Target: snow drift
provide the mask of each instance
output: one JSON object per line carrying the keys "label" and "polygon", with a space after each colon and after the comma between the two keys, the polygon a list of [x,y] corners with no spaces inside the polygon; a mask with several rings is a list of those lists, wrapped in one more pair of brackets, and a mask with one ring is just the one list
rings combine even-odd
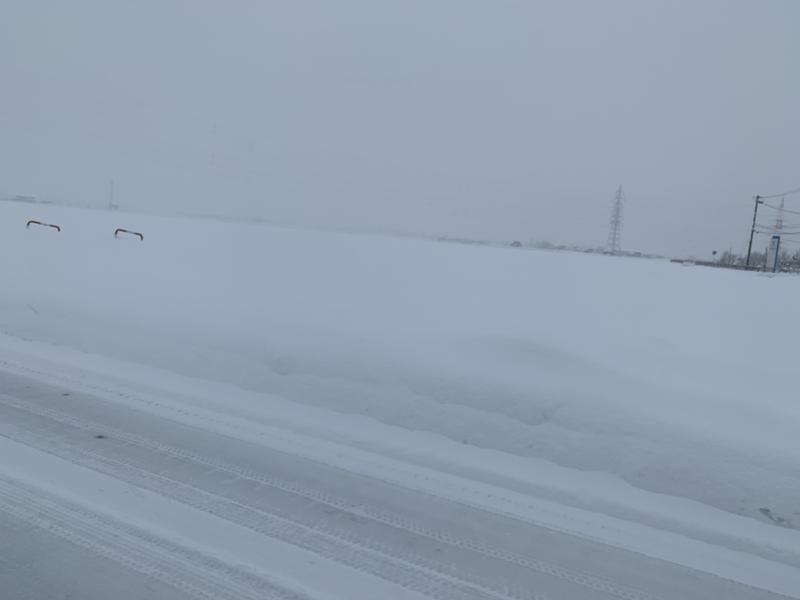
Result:
{"label": "snow drift", "polygon": [[[229,402],[246,401],[297,423],[367,447],[381,444],[410,461],[447,462],[463,470],[482,470],[485,478],[503,478],[520,489],[532,489],[611,512],[622,509],[670,522],[690,506],[696,515],[704,514],[698,503],[788,529],[800,528],[800,421],[794,348],[800,325],[791,315],[800,291],[800,279],[680,266],[661,261],[447,244],[417,240],[267,227],[263,225],[2,203],[0,209],[2,244],[0,314],[4,348],[53,355],[100,370],[156,368],[168,386],[171,374],[194,379],[196,398],[232,389]],[[63,231],[24,227],[28,218],[59,224]],[[144,233],[144,240],[113,236],[118,227]],[[708,525],[713,519],[698,517],[674,528]]]}

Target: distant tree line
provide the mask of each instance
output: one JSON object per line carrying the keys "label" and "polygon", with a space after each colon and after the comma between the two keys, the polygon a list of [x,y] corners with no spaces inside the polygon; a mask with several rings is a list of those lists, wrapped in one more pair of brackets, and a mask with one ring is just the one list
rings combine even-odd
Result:
{"label": "distant tree line", "polygon": [[[779,252],[779,270],[783,272],[800,272],[800,247],[792,253],[784,249]],[[720,265],[737,266],[744,266],[746,263],[746,254],[738,254],[727,249],[718,256],[717,261]],[[758,267],[766,265],[766,251],[753,251],[751,254],[750,265]]]}

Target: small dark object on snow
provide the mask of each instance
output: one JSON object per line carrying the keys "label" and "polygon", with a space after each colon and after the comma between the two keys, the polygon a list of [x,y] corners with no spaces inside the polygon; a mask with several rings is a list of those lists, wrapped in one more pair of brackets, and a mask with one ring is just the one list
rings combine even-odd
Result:
{"label": "small dark object on snow", "polygon": [[36,220],[29,220],[26,224],[26,228],[29,229],[32,224],[55,229],[59,232],[61,231],[61,227],[57,225],[48,223],[44,223],[40,221]]}
{"label": "small dark object on snow", "polygon": [[792,523],[786,519],[780,516],[773,513],[771,509],[765,507],[759,509],[760,513],[769,519],[774,523],[780,526],[788,528],[794,528]]}
{"label": "small dark object on snow", "polygon": [[143,234],[139,232],[129,230],[121,228],[119,228],[115,230],[114,237],[116,238],[121,233],[129,234],[130,235],[139,237],[140,241],[143,241]]}

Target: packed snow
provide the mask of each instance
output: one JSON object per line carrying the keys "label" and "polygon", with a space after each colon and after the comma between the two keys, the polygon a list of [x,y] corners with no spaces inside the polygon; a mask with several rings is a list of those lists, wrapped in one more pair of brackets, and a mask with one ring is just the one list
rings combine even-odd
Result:
{"label": "packed snow", "polygon": [[[266,432],[272,448],[486,510],[498,510],[539,525],[784,594],[800,593],[800,418],[793,347],[800,327],[791,317],[800,279],[685,266],[665,261],[441,243],[423,240],[272,227],[263,224],[0,202],[0,235],[6,251],[0,266],[4,294],[0,295],[0,356],[5,371],[24,374],[27,368],[49,385],[70,380],[73,388],[101,395],[97,382],[132,389],[165,419],[191,413],[219,433],[256,441]],[[117,227],[143,233],[143,241],[132,235],[113,236]],[[26,223],[31,219],[60,225],[60,231]],[[130,407],[122,394],[109,394],[108,401]],[[202,416],[228,412],[225,424]]]}

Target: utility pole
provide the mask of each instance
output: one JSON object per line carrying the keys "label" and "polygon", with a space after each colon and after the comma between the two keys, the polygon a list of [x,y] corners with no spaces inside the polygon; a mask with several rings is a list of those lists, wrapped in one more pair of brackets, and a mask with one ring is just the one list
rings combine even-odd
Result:
{"label": "utility pole", "polygon": [[750,267],[750,263],[752,248],[753,241],[756,225],[758,206],[764,202],[759,195],[756,195],[754,209],[753,218],[750,236],[746,261],[746,267]]}
{"label": "utility pole", "polygon": [[623,209],[624,195],[622,186],[620,185],[616,193],[612,210],[608,240],[607,245],[607,251],[613,254],[619,254],[621,249],[621,233],[623,221]]}

